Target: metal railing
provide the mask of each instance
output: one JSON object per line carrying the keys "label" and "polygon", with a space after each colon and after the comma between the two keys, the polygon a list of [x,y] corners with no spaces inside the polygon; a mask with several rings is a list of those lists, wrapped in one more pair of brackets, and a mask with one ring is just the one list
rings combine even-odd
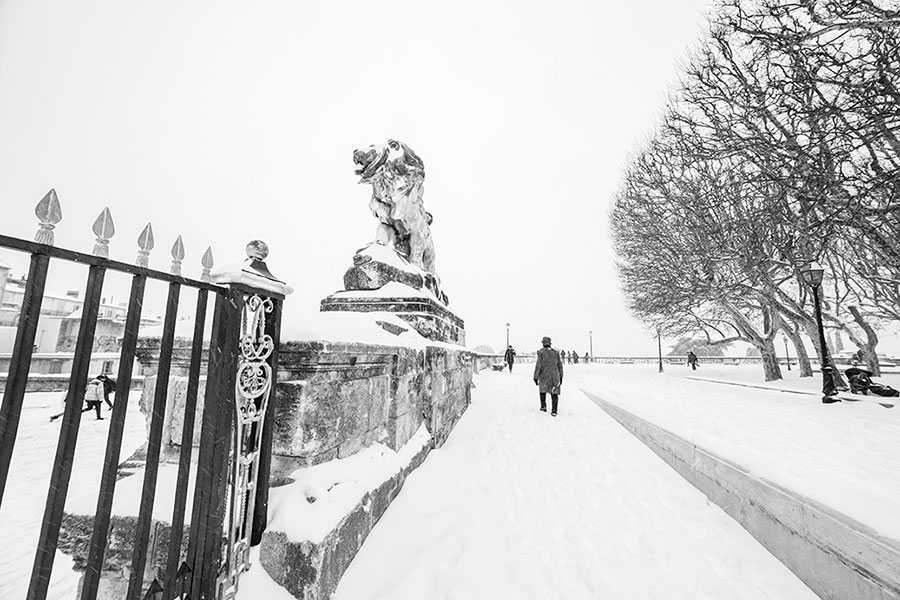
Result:
{"label": "metal railing", "polygon": [[[117,391],[110,424],[80,599],[93,600],[97,597],[109,534],[118,469],[136,349],[147,280],[167,282],[168,290],[146,450],[146,457],[127,594],[128,600],[143,598],[230,598],[237,589],[239,574],[248,567],[247,548],[258,541],[265,526],[272,435],[271,412],[266,410],[275,377],[282,302],[290,288],[272,277],[263,261],[268,251],[260,241],[248,244],[248,261],[242,269],[210,278],[211,250],[204,254],[202,281],[180,275],[184,252],[180,236],[174,247],[171,273],[148,268],[146,257],[153,245],[152,230],[147,226],[139,239],[137,266],[109,259],[107,245],[114,231],[108,210],[104,210],[93,227],[98,239],[92,255],[54,247],[52,229],[61,219],[55,192],[51,191],[35,211],[43,222],[34,242],[0,234],[0,248],[29,253],[31,258],[10,366],[0,411],[0,504],[7,485],[29,374],[38,320],[51,259],[88,265],[86,288],[57,447],[27,597],[40,600],[47,596],[71,476],[104,278],[108,271],[132,275],[117,375]],[[145,578],[179,301],[183,288],[196,290],[197,298],[177,478],[165,570],[148,583]],[[199,448],[192,462],[193,436],[198,393],[203,375],[206,379]],[[214,304],[206,373],[202,369],[204,327],[211,293]],[[182,552],[185,516],[190,509],[190,527],[186,554]],[[188,503],[188,482],[192,474],[195,479],[193,498]]]}
{"label": "metal railing", "polygon": [[[659,362],[659,357],[647,355],[637,356],[604,356],[596,355],[592,357],[580,355],[577,364],[655,364]],[[700,364],[724,364],[729,365],[752,364],[762,364],[762,357],[758,356],[699,356]],[[474,353],[479,363],[479,368],[484,368],[493,363],[503,363],[505,359],[503,354],[490,354]],[[535,359],[535,353],[527,352],[516,354],[515,363],[533,363]],[[686,364],[686,356],[662,356],[662,362],[666,364]],[[575,364],[571,356],[567,355],[563,364]],[[777,358],[781,364],[787,364],[787,360],[783,358]],[[797,364],[796,358],[791,358],[791,365]]]}

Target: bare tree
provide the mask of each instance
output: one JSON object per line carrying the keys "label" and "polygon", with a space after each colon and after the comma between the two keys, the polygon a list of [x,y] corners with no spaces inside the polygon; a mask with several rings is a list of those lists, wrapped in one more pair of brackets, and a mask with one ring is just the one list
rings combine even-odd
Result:
{"label": "bare tree", "polygon": [[900,214],[900,151],[898,23],[900,15],[897,4],[864,0],[723,0],[712,23],[708,42],[691,61],[657,135],[629,168],[612,213],[622,287],[635,314],[673,333],[705,332],[710,339],[742,339],[753,343],[763,354],[766,378],[778,378],[773,339],[779,328],[794,342],[803,375],[811,374],[801,334],[805,332],[825,361],[805,287],[798,280],[798,266],[815,257],[829,266],[828,286],[823,286],[823,317],[827,326],[846,333],[877,369],[877,326],[900,315]]}

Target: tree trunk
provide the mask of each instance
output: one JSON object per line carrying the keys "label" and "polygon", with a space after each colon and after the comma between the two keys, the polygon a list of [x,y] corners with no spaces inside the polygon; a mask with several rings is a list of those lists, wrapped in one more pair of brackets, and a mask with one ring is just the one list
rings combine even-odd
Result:
{"label": "tree trunk", "polygon": [[874,350],[864,346],[861,347],[863,359],[865,364],[865,368],[871,372],[876,378],[881,376],[880,366],[877,355]]}
{"label": "tree trunk", "polygon": [[[820,343],[817,325],[814,320],[808,323],[804,323],[807,334],[812,341],[819,359],[820,369],[826,359],[823,355],[823,349]],[[827,341],[826,343],[827,361],[833,368],[832,373],[835,386],[839,388],[844,388],[848,387],[841,371],[837,368],[827,347]]]}
{"label": "tree trunk", "polygon": [[866,340],[853,340],[862,351],[868,370],[872,372],[874,377],[881,376],[880,366],[876,352],[876,348],[879,341],[876,333],[873,327],[869,324],[856,306],[850,306],[849,310],[858,326],[863,330],[866,335]]}
{"label": "tree trunk", "polygon": [[793,344],[797,358],[800,375],[801,378],[808,377],[812,377],[813,373],[808,354],[804,343],[799,331],[799,327],[794,323],[794,329],[785,328],[786,334]]}
{"label": "tree trunk", "polygon": [[756,345],[759,349],[761,353],[765,379],[765,381],[771,381],[783,379],[777,356],[775,350],[773,340],[769,338],[762,338],[762,344]]}
{"label": "tree trunk", "polygon": [[765,381],[771,381],[783,379],[775,349],[774,340],[778,331],[784,323],[779,314],[771,305],[764,305],[762,310],[763,322],[763,334],[759,333],[749,319],[730,303],[724,302],[722,307],[730,313],[733,319],[732,325],[738,333],[738,338],[748,342],[761,352]]}
{"label": "tree trunk", "polygon": [[844,349],[843,339],[840,331],[836,331],[834,335],[834,342],[833,349],[834,353],[841,353]]}

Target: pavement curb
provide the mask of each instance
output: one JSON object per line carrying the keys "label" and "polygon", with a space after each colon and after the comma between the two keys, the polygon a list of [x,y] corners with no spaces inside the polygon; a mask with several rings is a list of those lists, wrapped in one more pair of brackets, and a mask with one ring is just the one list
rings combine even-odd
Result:
{"label": "pavement curb", "polygon": [[783,563],[820,597],[829,600],[900,600],[900,542],[882,537],[867,527],[842,514],[791,491],[751,475],[748,471],[630,413],[582,389],[585,395],[651,449],[682,476],[739,523],[770,552]]}

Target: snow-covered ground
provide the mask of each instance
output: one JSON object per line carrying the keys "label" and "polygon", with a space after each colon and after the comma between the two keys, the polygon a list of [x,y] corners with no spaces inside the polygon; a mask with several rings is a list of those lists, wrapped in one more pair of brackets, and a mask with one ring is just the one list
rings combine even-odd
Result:
{"label": "snow-covered ground", "polygon": [[[444,445],[407,479],[405,487],[367,540],[338,589],[336,600],[427,598],[684,598],[815,598],[813,594],[739,526],[582,394],[582,389],[629,410],[768,480],[810,497],[852,517],[890,538],[900,539],[900,408],[886,409],[872,403],[820,404],[820,376],[800,381],[796,371],[784,371],[785,381],[763,384],[760,366],[703,365],[695,372],[680,364],[659,374],[655,365],[568,365],[558,418],[540,412],[530,364],[519,364],[513,374],[484,371],[477,376],[472,405]],[[7,493],[0,511],[0,535],[17,542],[0,547],[0,598],[23,598],[31,568],[59,426],[46,420],[58,408],[61,394],[28,394]],[[85,412],[72,480],[73,503],[81,491],[96,494],[109,420],[98,422]],[[271,582],[257,563],[242,579],[239,598],[285,600],[291,597]],[[57,553],[51,597],[72,599],[77,581],[67,557]],[[144,440],[144,420],[137,409],[130,411],[123,458]],[[768,386],[771,390],[713,383],[695,378]],[[879,380],[900,389],[900,374],[889,374]],[[806,394],[780,392],[778,388],[810,392]]]}
{"label": "snow-covered ground", "polygon": [[574,366],[568,371],[557,419],[538,411],[537,391],[531,379],[531,365],[522,365],[512,373],[483,372],[476,379],[472,405],[446,443],[408,478],[404,488],[367,540],[341,582],[334,600],[528,598],[577,600],[598,598],[661,599],[792,599],[815,598],[814,594],[737,524],[578,391],[578,387],[615,377],[624,390],[632,378],[655,373],[625,374],[613,367]]}
{"label": "snow-covered ground", "polygon": [[[893,398],[859,397],[893,402],[899,406],[887,410],[871,401],[821,404],[821,375],[800,379],[797,370],[783,371],[785,380],[763,383],[761,366],[700,365],[696,372],[683,365],[666,367],[665,373],[658,374],[656,365],[571,367],[566,382],[569,395],[580,387],[692,442],[701,447],[748,469],[752,474],[812,498],[868,526],[884,536],[900,541],[900,402]],[[774,391],[701,381],[692,377],[772,387]],[[900,389],[900,374],[887,374],[876,380]],[[776,389],[805,391],[809,394],[785,393]]]}
{"label": "snow-covered ground", "polygon": [[[64,393],[32,393],[26,395],[8,480],[0,512],[0,539],[5,540],[0,549],[0,600],[25,598],[32,568],[62,419],[50,423],[49,416],[61,411]],[[102,413],[104,420],[98,422],[93,411],[83,414],[74,460],[67,501],[68,508],[79,502],[84,503],[84,496],[91,496],[95,506],[106,446],[110,414],[104,404]],[[74,600],[80,575],[72,570],[72,559],[57,551],[48,598],[63,600]],[[128,457],[145,439],[145,419],[136,406],[139,392],[131,392],[121,457]]]}

